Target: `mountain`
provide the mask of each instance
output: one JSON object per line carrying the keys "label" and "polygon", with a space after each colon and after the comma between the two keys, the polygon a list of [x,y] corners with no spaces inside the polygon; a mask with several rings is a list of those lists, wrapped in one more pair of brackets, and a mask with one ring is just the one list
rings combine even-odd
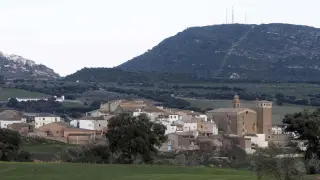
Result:
{"label": "mountain", "polygon": [[55,79],[60,78],[59,74],[55,73],[54,70],[51,69],[41,64],[37,64],[33,61],[22,57],[17,55],[10,55],[4,54],[0,51],[0,75],[2,75],[7,79]]}
{"label": "mountain", "polygon": [[199,77],[210,78],[236,79],[253,80],[284,81],[319,81],[320,71],[320,29],[306,26],[286,24],[265,24],[259,25],[233,24],[199,27],[192,27],[164,40],[156,46],[139,56],[117,67],[130,70],[183,73],[190,73]]}
{"label": "mountain", "polygon": [[76,72],[65,77],[64,80],[69,81],[78,81],[89,82],[112,83],[139,83],[170,82],[174,83],[183,82],[193,82],[206,81],[199,78],[194,75],[189,74],[171,73],[155,72],[135,71],[125,70],[118,68],[84,68]]}

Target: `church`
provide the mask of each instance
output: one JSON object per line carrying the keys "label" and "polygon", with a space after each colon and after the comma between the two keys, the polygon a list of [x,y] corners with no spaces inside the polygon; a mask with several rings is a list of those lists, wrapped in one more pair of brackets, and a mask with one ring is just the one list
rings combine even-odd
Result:
{"label": "church", "polygon": [[265,134],[266,139],[267,141],[271,139],[272,131],[272,102],[268,101],[256,101],[256,107],[251,109],[249,108],[242,108],[241,105],[240,100],[238,95],[234,95],[233,106],[232,108],[221,108],[210,111],[207,112],[207,116],[213,120],[217,125],[219,129],[223,131],[227,134],[234,134],[240,136],[251,134]]}

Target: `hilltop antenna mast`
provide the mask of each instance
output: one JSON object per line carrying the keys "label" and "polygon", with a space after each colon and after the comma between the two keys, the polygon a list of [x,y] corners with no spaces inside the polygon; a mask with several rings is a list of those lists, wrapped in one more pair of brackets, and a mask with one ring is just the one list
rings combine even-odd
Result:
{"label": "hilltop antenna mast", "polygon": [[228,9],[226,7],[226,24],[228,24]]}
{"label": "hilltop antenna mast", "polygon": [[232,8],[232,24],[234,24],[234,14],[233,5]]}
{"label": "hilltop antenna mast", "polygon": [[245,24],[247,24],[247,16],[245,12]]}

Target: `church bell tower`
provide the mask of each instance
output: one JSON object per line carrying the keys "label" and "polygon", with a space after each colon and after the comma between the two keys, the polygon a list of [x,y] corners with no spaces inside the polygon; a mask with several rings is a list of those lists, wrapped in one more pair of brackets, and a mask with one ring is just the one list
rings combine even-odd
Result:
{"label": "church bell tower", "polygon": [[233,108],[240,108],[240,103],[239,96],[237,95],[234,96],[233,104]]}

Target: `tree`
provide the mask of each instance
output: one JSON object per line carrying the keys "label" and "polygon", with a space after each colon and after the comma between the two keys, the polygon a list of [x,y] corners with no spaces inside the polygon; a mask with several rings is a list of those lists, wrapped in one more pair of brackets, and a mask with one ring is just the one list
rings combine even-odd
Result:
{"label": "tree", "polygon": [[19,103],[16,98],[10,98],[8,102],[7,103],[8,108],[9,107],[16,108],[19,104]]}
{"label": "tree", "polygon": [[118,157],[119,163],[131,164],[135,161],[140,157],[144,163],[151,163],[153,159],[152,154],[158,152],[156,147],[160,147],[167,139],[165,133],[166,127],[163,125],[155,122],[151,122],[146,115],[142,115],[135,117],[128,113],[124,113],[117,116],[111,119],[108,125],[108,131],[106,134],[109,144],[110,151]]}
{"label": "tree", "polygon": [[28,161],[31,155],[28,152],[22,151],[19,150],[20,142],[20,136],[18,132],[13,131],[6,129],[0,129],[0,161]]}
{"label": "tree", "polygon": [[305,160],[309,160],[315,157],[320,158],[320,109],[318,109],[314,111],[304,110],[304,111],[292,114],[287,114],[283,120],[283,123],[286,124],[286,131],[294,133],[296,135],[296,139],[301,140],[306,142],[307,148],[307,149],[305,153]]}
{"label": "tree", "polygon": [[253,168],[256,173],[258,180],[262,179],[264,176],[268,176],[268,180],[271,178],[277,180],[301,180],[305,179],[306,171],[304,163],[294,156],[296,152],[292,149],[285,148],[281,148],[271,143],[268,148],[261,149],[257,149],[253,156],[253,160],[252,162]]}

